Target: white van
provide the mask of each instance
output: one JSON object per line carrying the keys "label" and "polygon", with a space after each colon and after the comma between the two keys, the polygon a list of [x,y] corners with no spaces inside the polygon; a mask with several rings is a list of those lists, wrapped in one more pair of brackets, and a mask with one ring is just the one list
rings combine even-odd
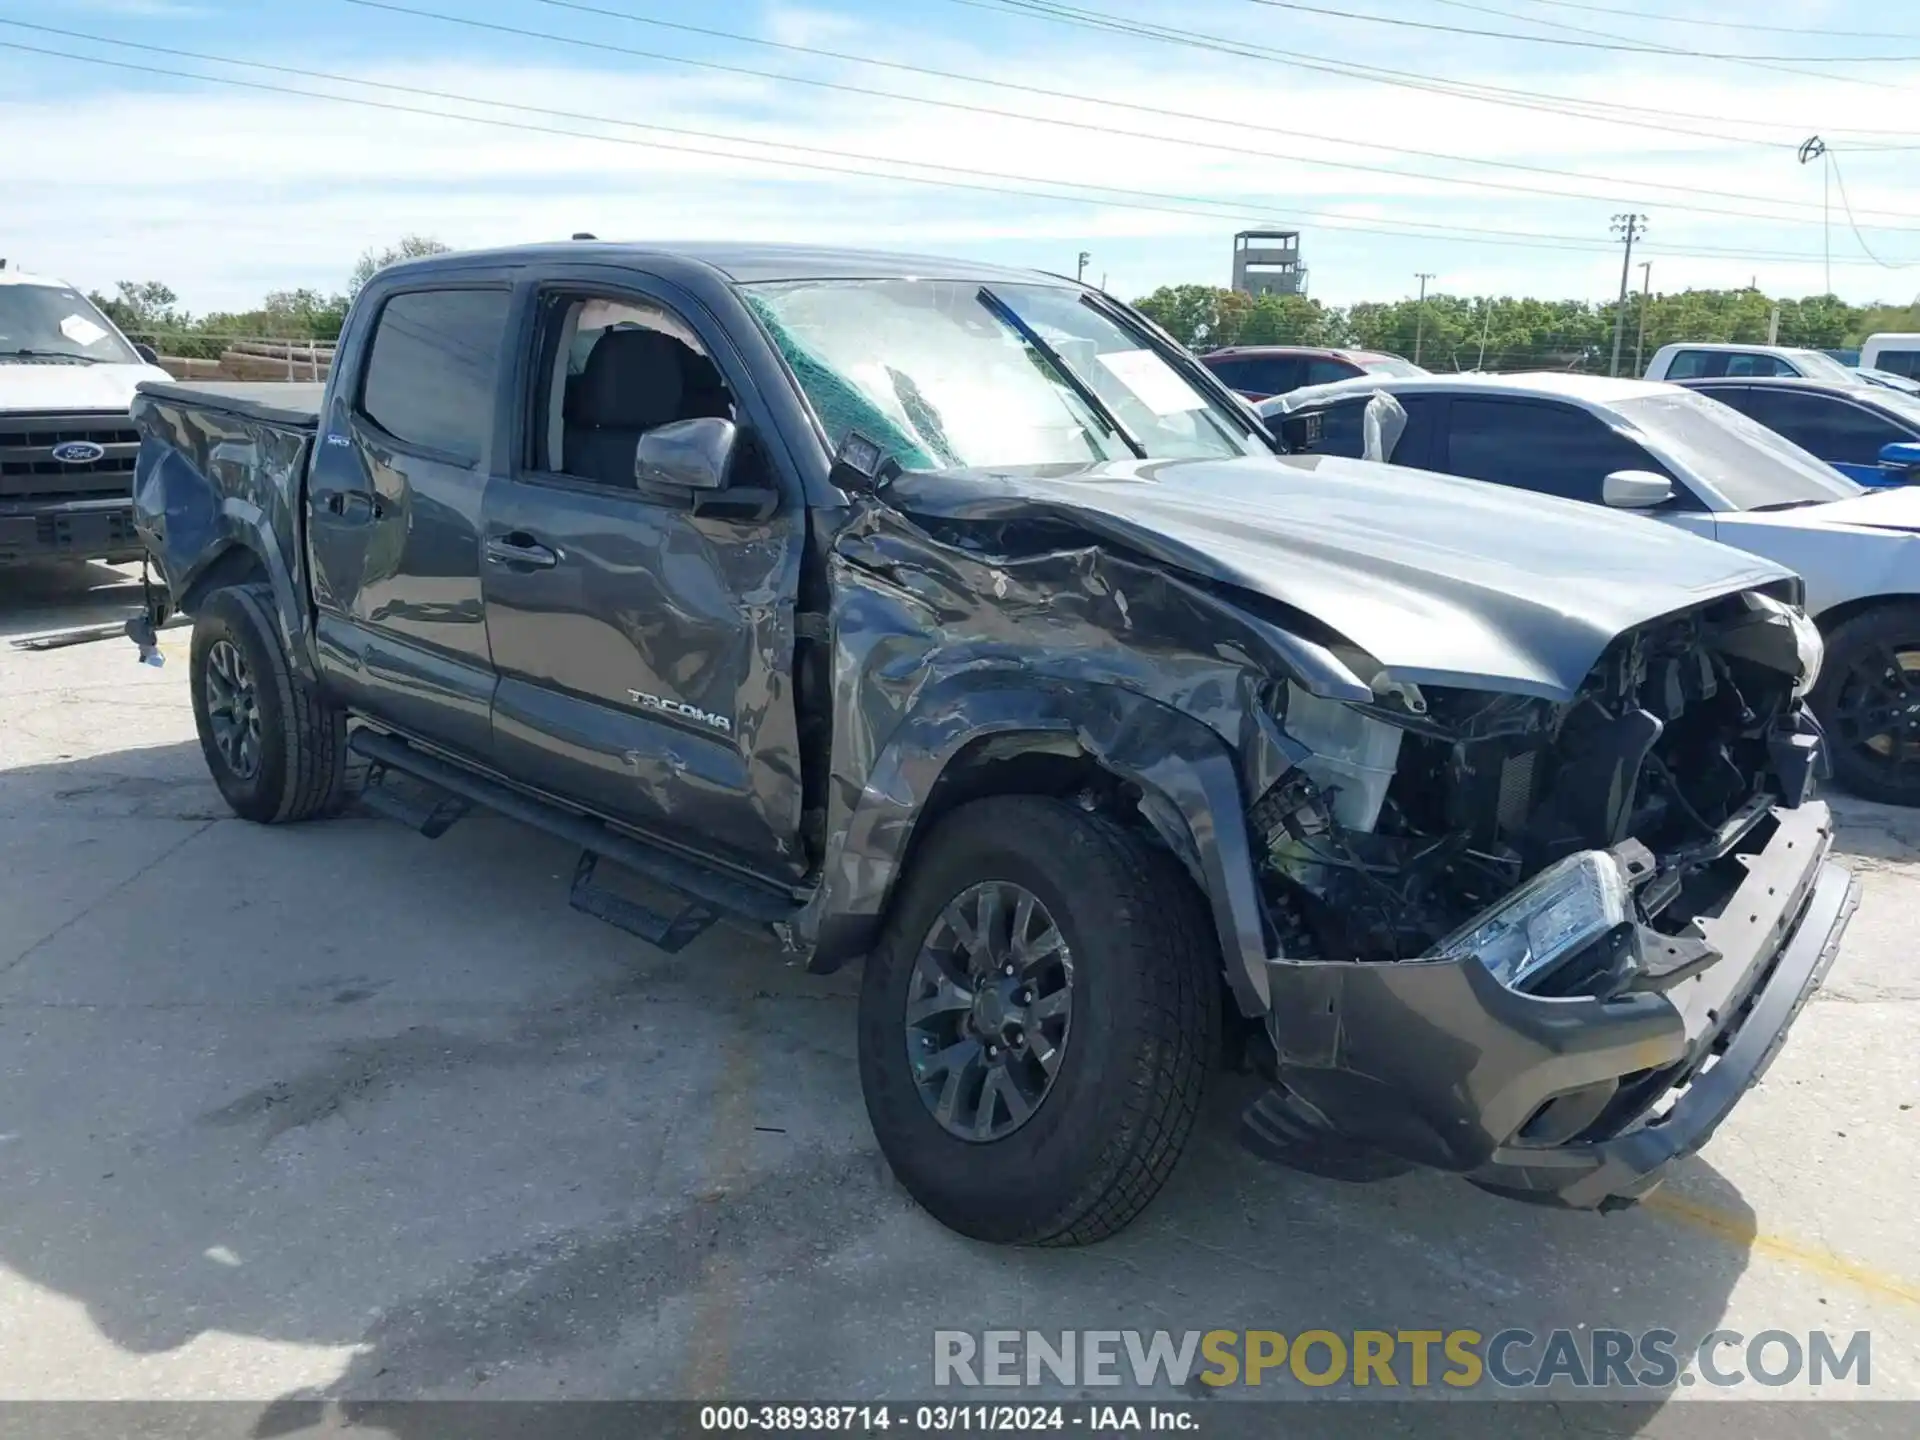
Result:
{"label": "white van", "polygon": [[80,291],[62,281],[29,275],[0,262],[0,567],[36,560],[129,560],[143,553],[132,523],[132,480],[138,440],[128,413],[137,385],[143,381],[171,379],[150,349],[132,344]]}
{"label": "white van", "polygon": [[1863,344],[1859,364],[1861,369],[1876,369],[1920,380],[1920,333],[1889,333],[1870,335]]}

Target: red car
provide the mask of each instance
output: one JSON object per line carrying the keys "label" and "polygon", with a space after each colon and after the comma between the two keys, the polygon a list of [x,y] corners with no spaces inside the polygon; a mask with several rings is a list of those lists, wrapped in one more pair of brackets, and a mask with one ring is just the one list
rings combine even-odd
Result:
{"label": "red car", "polygon": [[1282,346],[1226,347],[1199,357],[1225,384],[1250,400],[1261,400],[1299,388],[1371,373],[1399,377],[1426,374],[1425,369],[1395,355],[1376,351]]}

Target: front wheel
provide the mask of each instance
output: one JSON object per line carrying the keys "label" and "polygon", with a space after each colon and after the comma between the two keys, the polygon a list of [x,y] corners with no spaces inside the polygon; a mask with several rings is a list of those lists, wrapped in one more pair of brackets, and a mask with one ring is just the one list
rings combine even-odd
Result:
{"label": "front wheel", "polygon": [[1920,806],[1920,604],[1891,604],[1860,614],[1837,627],[1828,638],[1821,673],[1809,701],[1827,736],[1836,780],[1849,792],[1866,799],[1907,806]]}
{"label": "front wheel", "polygon": [[970,1237],[1002,1243],[1084,1244],[1121,1230],[1149,1203],[1173,1169],[1193,1127],[1219,1024],[1219,952],[1206,910],[1188,875],[1170,855],[1138,834],[1060,800],[998,796],[968,804],[947,815],[922,847],[863,975],[859,1007],[860,1070],[867,1109],[882,1151],[913,1197],[941,1222]]}

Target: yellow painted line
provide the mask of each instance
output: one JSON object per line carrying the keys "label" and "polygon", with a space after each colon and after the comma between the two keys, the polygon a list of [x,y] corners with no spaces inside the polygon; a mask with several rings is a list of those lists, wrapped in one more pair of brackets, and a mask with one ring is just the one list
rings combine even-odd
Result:
{"label": "yellow painted line", "polygon": [[1747,1248],[1754,1253],[1803,1268],[1811,1272],[1885,1298],[1920,1307],[1920,1286],[1816,1247],[1759,1230],[1751,1219],[1658,1190],[1643,1202],[1648,1209]]}

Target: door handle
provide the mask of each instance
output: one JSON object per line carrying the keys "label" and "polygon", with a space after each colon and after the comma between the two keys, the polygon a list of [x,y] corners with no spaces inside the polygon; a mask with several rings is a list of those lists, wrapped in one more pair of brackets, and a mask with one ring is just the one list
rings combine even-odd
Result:
{"label": "door handle", "polygon": [[484,553],[489,563],[542,569],[553,568],[560,557],[556,551],[538,543],[531,537],[519,531],[505,536],[491,537],[485,542]]}
{"label": "door handle", "polygon": [[326,513],[350,523],[359,524],[383,518],[385,510],[381,500],[375,493],[354,489],[331,489],[315,492],[315,498]]}

